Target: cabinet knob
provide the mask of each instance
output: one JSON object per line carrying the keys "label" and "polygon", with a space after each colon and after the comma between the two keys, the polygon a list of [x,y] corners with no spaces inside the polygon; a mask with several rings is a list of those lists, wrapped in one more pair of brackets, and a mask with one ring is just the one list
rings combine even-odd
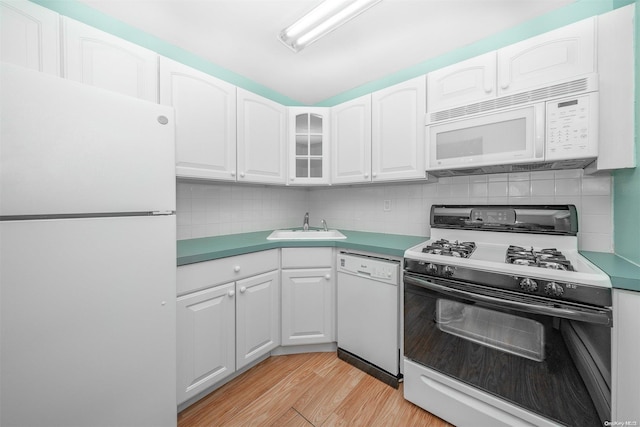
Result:
{"label": "cabinet knob", "polygon": [[244,177],[243,178],[245,177],[245,173],[244,172],[240,172],[240,177]]}
{"label": "cabinet knob", "polygon": [[325,280],[329,280],[331,279],[331,275],[329,274],[327,274],[324,276]]}
{"label": "cabinet knob", "polygon": [[368,178],[369,176],[368,172],[367,174],[366,172],[364,175],[365,178]]}
{"label": "cabinet knob", "polygon": [[296,179],[294,177],[290,177],[290,181],[294,181]]}
{"label": "cabinet knob", "polygon": [[235,170],[230,172],[231,176],[236,176],[236,171]]}
{"label": "cabinet knob", "polygon": [[507,89],[509,86],[509,82],[504,82],[501,84],[501,88],[503,89]]}
{"label": "cabinet knob", "polygon": [[235,295],[235,291],[233,290],[229,290],[228,292],[228,296],[231,297],[233,297]]}
{"label": "cabinet knob", "polygon": [[375,172],[371,174],[373,175],[372,176],[373,178],[377,177],[377,173]]}
{"label": "cabinet knob", "polygon": [[489,86],[486,86],[484,89],[485,93],[489,94],[490,93],[491,93],[493,89]]}
{"label": "cabinet knob", "polygon": [[247,288],[243,286],[243,287],[240,288],[240,293],[246,293],[244,292],[248,289]]}
{"label": "cabinet knob", "polygon": [[240,267],[241,266],[237,265],[234,267],[234,271],[236,272],[239,272],[240,271]]}

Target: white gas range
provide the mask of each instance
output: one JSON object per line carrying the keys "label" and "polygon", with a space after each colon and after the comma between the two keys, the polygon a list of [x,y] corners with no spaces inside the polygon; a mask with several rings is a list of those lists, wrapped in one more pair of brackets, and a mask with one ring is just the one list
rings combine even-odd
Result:
{"label": "white gas range", "polygon": [[433,205],[431,211],[431,239],[407,250],[404,255],[404,398],[456,425],[526,425],[549,426],[565,425],[596,426],[610,419],[612,295],[610,278],[578,253],[578,213],[573,205],[515,206],[487,206]]}

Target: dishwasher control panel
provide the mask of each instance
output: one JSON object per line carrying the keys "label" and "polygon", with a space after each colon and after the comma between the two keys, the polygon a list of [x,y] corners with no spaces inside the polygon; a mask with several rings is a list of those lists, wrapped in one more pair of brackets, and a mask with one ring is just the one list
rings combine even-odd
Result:
{"label": "dishwasher control panel", "polygon": [[337,258],[338,261],[337,266],[338,272],[346,273],[370,278],[396,285],[399,283],[399,262],[390,260],[385,260],[377,258],[351,254],[344,254],[340,253]]}

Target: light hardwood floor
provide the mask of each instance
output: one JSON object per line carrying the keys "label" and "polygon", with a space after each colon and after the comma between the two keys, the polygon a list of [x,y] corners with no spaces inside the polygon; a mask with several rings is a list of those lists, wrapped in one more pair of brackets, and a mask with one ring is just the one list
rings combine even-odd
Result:
{"label": "light hardwood floor", "polygon": [[342,426],[413,426],[447,427],[451,425],[403,399],[402,384],[399,390],[392,388],[339,359],[335,353],[311,353],[271,357],[180,413],[178,419],[178,427],[208,426],[276,426],[281,427]]}

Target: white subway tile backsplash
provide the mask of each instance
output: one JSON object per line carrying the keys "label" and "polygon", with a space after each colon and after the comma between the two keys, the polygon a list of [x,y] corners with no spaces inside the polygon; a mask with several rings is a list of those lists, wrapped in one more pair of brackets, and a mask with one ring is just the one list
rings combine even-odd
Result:
{"label": "white subway tile backsplash", "polygon": [[[177,237],[181,239],[301,226],[304,213],[309,211],[312,226],[320,226],[321,219],[325,219],[330,227],[375,232],[429,236],[429,208],[435,204],[575,204],[579,214],[579,246],[585,250],[612,251],[612,201],[610,176],[585,176],[579,171],[549,171],[509,174],[481,175],[466,177],[441,178],[437,183],[382,184],[373,186],[345,186],[310,188],[276,187],[219,183],[197,183],[179,182],[177,186]],[[385,200],[389,200],[391,211],[384,211]]]}

